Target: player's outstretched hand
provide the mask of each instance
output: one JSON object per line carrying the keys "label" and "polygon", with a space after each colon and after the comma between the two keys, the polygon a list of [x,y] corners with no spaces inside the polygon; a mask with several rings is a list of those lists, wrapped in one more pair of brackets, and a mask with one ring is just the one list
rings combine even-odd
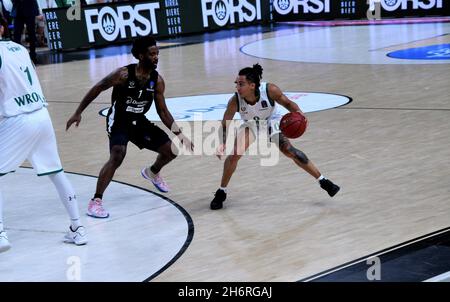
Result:
{"label": "player's outstretched hand", "polygon": [[70,128],[73,123],[75,123],[76,127],[78,127],[81,121],[81,114],[73,114],[69,119],[67,122],[66,127],[66,131]]}
{"label": "player's outstretched hand", "polygon": [[178,138],[182,143],[188,150],[193,151],[194,149],[194,144],[182,133],[181,133],[177,135]]}

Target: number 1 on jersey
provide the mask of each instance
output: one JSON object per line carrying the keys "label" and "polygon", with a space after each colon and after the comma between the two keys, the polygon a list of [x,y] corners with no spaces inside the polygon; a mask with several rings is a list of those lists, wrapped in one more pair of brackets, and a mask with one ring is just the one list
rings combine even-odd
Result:
{"label": "number 1 on jersey", "polygon": [[31,86],[32,86],[33,82],[32,84],[32,79],[30,71],[28,65],[24,71],[27,75],[28,80]]}

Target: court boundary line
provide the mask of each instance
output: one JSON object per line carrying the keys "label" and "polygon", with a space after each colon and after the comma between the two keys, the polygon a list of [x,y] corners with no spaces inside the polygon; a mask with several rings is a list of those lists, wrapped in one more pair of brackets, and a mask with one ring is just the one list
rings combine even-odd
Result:
{"label": "court boundary line", "polygon": [[337,266],[299,280],[296,282],[310,282],[325,276],[362,262],[375,257],[392,252],[399,249],[413,244],[430,238],[435,236],[444,234],[450,231],[450,227],[447,227],[418,237],[406,241],[402,243],[389,247],[376,252],[356,259]]}
{"label": "court boundary line", "polygon": [[[173,205],[182,213],[186,220],[188,227],[188,233],[185,242],[177,254],[162,267],[157,271],[141,282],[149,282],[153,279],[158,276],[162,273],[172,265],[182,256],[189,246],[193,240],[195,227],[192,218],[186,210],[177,203],[169,198],[151,190],[144,188],[135,185],[120,181],[115,180],[111,180],[111,182],[115,182],[120,184],[129,186],[138,189],[142,190],[157,196]],[[65,173],[83,176],[94,178],[99,178],[96,176],[84,173],[72,172],[64,170]],[[18,168],[33,169],[32,167],[20,166]]]}

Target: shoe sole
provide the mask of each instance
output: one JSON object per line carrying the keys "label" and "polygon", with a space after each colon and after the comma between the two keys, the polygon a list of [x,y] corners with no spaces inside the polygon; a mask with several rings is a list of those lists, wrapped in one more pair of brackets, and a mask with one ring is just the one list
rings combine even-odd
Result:
{"label": "shoe sole", "polygon": [[8,251],[11,247],[11,245],[9,245],[7,246],[1,247],[0,249],[0,253],[3,252],[4,252]]}
{"label": "shoe sole", "polygon": [[64,238],[64,242],[67,243],[69,243],[74,244],[78,246],[87,244],[88,242],[87,240],[83,242],[79,243],[77,243],[73,240],[72,239]]}
{"label": "shoe sole", "polygon": [[340,190],[340,189],[339,187],[336,191],[331,194],[329,194],[331,198],[332,197],[335,196]]}
{"label": "shoe sole", "polygon": [[222,204],[218,205],[211,205],[210,203],[210,209],[213,210],[218,210],[223,208],[223,201]]}
{"label": "shoe sole", "polygon": [[154,186],[154,187],[158,189],[158,191],[162,192],[163,193],[167,193],[170,191],[168,190],[163,190],[160,188],[155,184],[153,182],[144,172],[145,168],[141,170],[141,176],[145,179],[151,182]]}
{"label": "shoe sole", "polygon": [[93,218],[104,219],[109,217],[111,215],[107,214],[109,215],[103,217],[88,213],[86,213],[86,215]]}

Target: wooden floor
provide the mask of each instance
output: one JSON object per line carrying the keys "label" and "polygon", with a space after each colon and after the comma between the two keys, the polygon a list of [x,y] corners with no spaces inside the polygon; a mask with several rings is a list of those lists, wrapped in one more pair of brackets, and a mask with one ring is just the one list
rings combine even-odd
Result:
{"label": "wooden floor", "polygon": [[[182,256],[152,281],[295,281],[377,251],[448,226],[450,222],[450,87],[449,82],[450,64],[330,64],[297,62],[258,58],[241,52],[240,47],[256,41],[317,30],[299,27],[276,32],[262,33],[184,46],[161,49],[158,69],[166,81],[166,97],[227,93],[234,92],[234,80],[239,69],[259,62],[264,68],[264,80],[277,84],[282,90],[332,93],[351,97],[354,102],[342,107],[308,114],[309,128],[303,137],[292,142],[307,154],[323,174],[341,186],[341,191],[332,199],[320,188],[316,181],[286,158],[281,158],[277,166],[262,167],[258,157],[243,157],[228,188],[228,198],[222,211],[210,211],[209,204],[220,181],[223,163],[213,156],[180,156],[163,170],[163,174],[173,190],[166,195],[186,210],[192,218],[195,229],[193,240]],[[65,123],[89,88],[113,69],[133,61],[131,55],[39,66],[38,71],[47,98],[59,145],[60,154],[66,171],[96,176],[109,154],[104,118],[99,117],[98,112],[110,103],[110,91],[101,95],[85,112],[79,128],[64,132]],[[140,175],[140,168],[155,161],[155,153],[140,150],[129,144],[127,157],[115,176],[115,180],[154,190]],[[83,211],[88,200],[80,200],[80,207]],[[104,197],[107,205],[108,195],[107,190]]]}

